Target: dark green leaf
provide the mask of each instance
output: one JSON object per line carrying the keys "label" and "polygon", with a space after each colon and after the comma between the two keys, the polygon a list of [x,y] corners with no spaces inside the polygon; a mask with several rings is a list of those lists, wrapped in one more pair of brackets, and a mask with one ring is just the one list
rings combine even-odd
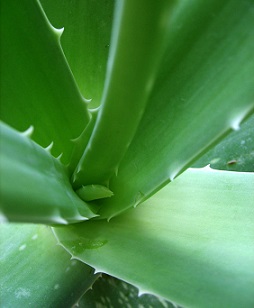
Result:
{"label": "dark green leaf", "polygon": [[254,114],[244,122],[241,126],[240,130],[231,133],[216,146],[203,156],[195,163],[193,167],[199,168],[210,164],[211,168],[216,169],[236,171],[249,172],[254,172]]}

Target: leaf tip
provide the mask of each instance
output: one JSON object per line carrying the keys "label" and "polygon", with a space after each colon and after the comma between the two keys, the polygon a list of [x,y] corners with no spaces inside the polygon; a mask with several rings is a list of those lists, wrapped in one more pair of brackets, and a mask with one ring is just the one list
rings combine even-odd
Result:
{"label": "leaf tip", "polygon": [[113,192],[108,188],[107,187],[102,185],[98,185],[92,184],[93,185],[89,185],[83,186],[76,191],[76,192],[81,199],[85,201],[91,201],[95,200],[100,199],[111,197],[113,196]]}

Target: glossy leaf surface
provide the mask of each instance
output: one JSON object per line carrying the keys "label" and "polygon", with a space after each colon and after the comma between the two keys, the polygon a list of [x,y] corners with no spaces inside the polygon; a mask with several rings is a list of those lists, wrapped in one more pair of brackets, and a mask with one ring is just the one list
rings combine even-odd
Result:
{"label": "glossy leaf surface", "polygon": [[23,135],[7,125],[0,123],[1,143],[0,168],[1,172],[0,183],[0,192],[1,196],[0,203],[0,210],[7,220],[17,222],[27,222],[51,224],[64,224],[87,220],[89,218],[96,216],[87,204],[81,200],[73,190],[69,181],[66,168],[58,160],[51,156],[49,152],[38,145],[28,137]]}
{"label": "glossy leaf surface", "polygon": [[40,308],[47,307],[51,308],[60,307],[70,307],[75,304],[85,291],[90,288],[97,276],[93,275],[94,270],[90,267],[76,260],[70,260],[70,255],[61,247],[57,246],[51,230],[48,227],[39,225],[9,224],[0,224],[0,263],[1,275],[0,279],[1,297],[1,307],[9,308],[18,307],[36,307]]}
{"label": "glossy leaf surface", "polygon": [[113,16],[114,0],[104,0],[100,1],[88,0],[77,1],[47,0],[42,0],[41,3],[50,21],[54,27],[60,28],[64,27],[64,32],[61,38],[61,44],[76,81],[83,96],[92,100],[89,103],[89,109],[100,106],[106,71],[106,66],[110,44],[110,40]]}
{"label": "glossy leaf surface", "polygon": [[171,18],[175,8],[175,1],[162,0],[158,2],[148,2],[145,0],[128,0],[118,2],[115,8],[110,51],[102,100],[94,130],[88,144],[73,176],[73,184],[76,189],[83,185],[97,184],[104,185],[108,185],[109,179],[117,173],[119,165],[130,145],[146,107],[147,103],[163,53],[164,53],[167,40],[166,39],[170,30]]}
{"label": "glossy leaf surface", "polygon": [[254,172],[254,115],[253,115],[243,123],[240,130],[233,132],[207,153],[196,162],[193,167],[202,167],[210,164],[211,168],[224,170],[237,171]]}
{"label": "glossy leaf surface", "polygon": [[190,169],[178,178],[137,208],[109,221],[90,221],[74,226],[55,228],[55,233],[60,241],[72,255],[94,267],[97,271],[105,272],[138,286],[141,292],[148,292],[162,296],[171,300],[183,306],[192,307],[250,307],[254,304],[253,300],[254,282],[254,250],[253,246],[254,236],[254,197],[253,192],[254,174],[220,171]]}
{"label": "glossy leaf surface", "polygon": [[121,281],[113,277],[103,274],[101,278],[97,279],[91,290],[87,291],[78,303],[78,307],[82,308],[93,307],[106,307],[137,308],[149,308],[153,307],[160,308],[181,308],[175,304],[169,302],[162,298],[158,297],[148,294],[144,294],[141,296],[138,295],[138,289],[131,285],[123,281]]}
{"label": "glossy leaf surface", "polygon": [[62,162],[69,163],[74,145],[70,140],[78,137],[87,125],[89,118],[86,105],[76,85],[59,43],[61,32],[53,28],[48,21],[38,2],[26,0],[24,1],[2,1],[1,6],[1,119],[8,124],[20,131],[24,131],[33,125],[35,130],[33,137],[36,142],[45,147],[54,142],[52,153],[55,157],[63,153]]}
{"label": "glossy leaf surface", "polygon": [[[228,307],[253,306],[254,279],[253,224],[253,174],[215,172],[205,176],[199,170],[184,174],[159,193],[138,208],[110,221],[92,221],[55,231],[72,254],[94,266],[99,271],[107,272],[139,286],[141,293],[145,291],[157,293],[185,306],[212,307]],[[240,122],[253,108],[253,72],[254,30],[253,1],[182,0],[174,16],[172,30],[168,40],[168,48],[151,94],[148,105],[135,137],[116,175],[109,185],[115,196],[109,201],[101,203],[101,217],[111,217],[132,206],[140,203],[184,170],[199,156],[232,129],[237,129]],[[21,130],[27,129],[32,123],[35,127],[34,139],[44,147],[54,140],[53,155],[63,154],[63,163],[69,163],[74,150],[73,169],[83,147],[77,146],[69,141],[78,137],[87,125],[89,118],[84,101],[79,92],[62,52],[59,42],[60,34],[51,27],[37,2],[25,1],[21,4],[17,1],[1,5],[1,38],[5,44],[1,52],[1,84],[1,117],[10,125]],[[4,175],[2,185],[5,196],[10,202],[4,209],[5,213],[25,214],[18,206],[30,207],[22,219],[48,223],[76,222],[76,205],[82,210],[84,204],[73,192],[65,168],[34,143],[8,131],[2,158]],[[94,52],[95,57],[102,57],[95,71],[91,56],[81,59],[84,49],[71,46],[75,30],[66,40],[66,53],[82,91],[86,92],[85,80],[91,83],[98,82],[91,91],[91,97],[99,104],[101,92],[106,52]],[[82,29],[72,23],[75,18],[70,18],[71,29],[77,29],[74,46],[81,46],[87,37],[96,36],[100,30],[92,27],[78,43]],[[29,297],[30,286],[22,288],[15,283],[9,295],[21,299]],[[18,254],[30,247],[22,238],[18,242]],[[72,15],[70,1],[65,12],[61,11],[57,17]],[[38,275],[42,271],[27,273],[29,283]],[[88,15],[94,10],[99,4],[84,9]],[[10,270],[7,266],[4,277],[11,284],[9,274]],[[109,25],[101,33],[107,41]],[[95,41],[91,51],[105,43]],[[83,14],[81,8],[77,5],[72,10]],[[58,206],[63,207],[64,216],[58,212]],[[92,72],[98,73],[98,77],[88,76]],[[54,290],[60,286],[57,281],[53,286]],[[19,263],[14,272],[21,271]],[[88,75],[83,77],[85,65]],[[126,83],[130,93],[133,87]],[[7,236],[2,245],[9,243]],[[71,194],[75,204],[68,199]],[[103,20],[108,11],[101,14]],[[40,268],[45,269],[46,260]],[[62,292],[69,294],[69,289]]]}
{"label": "glossy leaf surface", "polygon": [[211,147],[233,129],[238,129],[241,121],[254,107],[254,54],[254,5],[253,1],[222,1],[185,1],[181,2],[174,16],[168,41],[168,47],[147,107],[137,132],[126,154],[119,167],[118,174],[111,179],[109,187],[115,194],[112,198],[102,203],[100,213],[104,217],[111,217],[131,206],[138,204],[154,193],[193,163],[203,152]]}

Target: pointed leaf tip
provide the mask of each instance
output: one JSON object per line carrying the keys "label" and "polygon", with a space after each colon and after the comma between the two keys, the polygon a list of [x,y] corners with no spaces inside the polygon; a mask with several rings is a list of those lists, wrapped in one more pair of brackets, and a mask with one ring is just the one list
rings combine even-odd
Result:
{"label": "pointed leaf tip", "polygon": [[82,200],[86,201],[90,201],[99,199],[106,198],[113,196],[113,192],[105,186],[101,185],[85,185],[87,186],[83,186],[79,189],[76,192]]}

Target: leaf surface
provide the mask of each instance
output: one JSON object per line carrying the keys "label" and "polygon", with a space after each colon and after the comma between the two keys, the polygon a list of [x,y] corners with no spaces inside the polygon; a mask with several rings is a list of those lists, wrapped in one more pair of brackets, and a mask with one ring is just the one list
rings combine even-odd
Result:
{"label": "leaf surface", "polygon": [[60,307],[72,307],[82,295],[91,285],[97,277],[92,268],[76,260],[70,260],[70,255],[61,247],[57,246],[52,232],[48,227],[39,225],[9,224],[0,224],[0,249],[1,253],[0,258],[1,277],[0,281],[1,295],[1,306],[6,308],[19,307],[36,307],[40,308],[47,307],[51,308]]}
{"label": "leaf surface", "polygon": [[210,168],[234,171],[254,172],[254,131],[254,115],[253,115],[245,121],[241,126],[241,129],[230,134],[217,145],[213,148],[196,162],[192,167],[202,167],[210,164]]}
{"label": "leaf surface", "polygon": [[109,221],[89,221],[75,226],[61,227],[53,229],[61,244],[76,258],[81,260],[94,267],[97,271],[105,272],[139,287],[141,293],[146,292],[159,295],[183,306],[192,307],[252,307],[254,303],[253,299],[254,285],[254,250],[253,246],[254,236],[254,198],[253,191],[254,173],[246,173],[190,169],[178,178],[137,208],[132,210]]}
{"label": "leaf surface", "polygon": [[139,296],[137,288],[125,282],[110,276],[104,274],[96,281],[91,290],[87,291],[78,303],[78,307],[82,308],[93,307],[95,305],[98,307],[106,307],[137,308],[149,308],[153,307],[160,308],[176,308],[180,307],[173,303],[171,303],[162,298],[154,296],[150,294],[144,294],[141,296]]}
{"label": "leaf surface", "polygon": [[89,206],[79,198],[72,188],[69,180],[66,168],[47,151],[28,138],[7,125],[0,123],[1,143],[0,168],[1,172],[0,183],[0,210],[6,220],[17,222],[27,222],[51,224],[64,224],[78,222],[96,216]]}
{"label": "leaf surface", "polygon": [[54,142],[52,153],[55,157],[63,153],[62,162],[69,163],[75,143],[70,140],[76,138],[82,133],[89,120],[86,103],[79,92],[60,46],[60,39],[61,31],[53,28],[48,21],[38,1],[26,1],[2,1],[1,6],[1,119],[9,125],[20,131],[24,131],[33,124],[35,131],[33,137],[36,142],[45,147]]}
{"label": "leaf surface", "polygon": [[100,106],[106,71],[106,67],[109,50],[113,16],[114,1],[110,0],[96,1],[92,0],[72,1],[57,0],[53,1],[49,0],[42,0],[41,3],[49,19],[54,26],[58,28],[64,27],[64,32],[61,38],[61,44],[76,81],[83,96],[91,100],[88,106],[92,108]]}
{"label": "leaf surface", "polygon": [[114,20],[112,32],[111,45],[107,69],[105,84],[103,92],[102,103],[99,109],[96,123],[92,134],[88,144],[73,176],[73,184],[76,189],[84,185],[96,184],[103,185],[107,185],[110,178],[117,173],[119,164],[127,150],[134,136],[145,109],[163,53],[164,53],[168,34],[170,30],[170,24],[172,12],[174,11],[175,1],[162,0],[158,2],[148,2],[145,0],[129,0],[127,1],[119,1],[115,7]]}
{"label": "leaf surface", "polygon": [[111,217],[123,211],[127,208],[140,203],[153,194],[188,167],[206,151],[233,129],[238,129],[241,121],[253,110],[254,104],[254,39],[254,1],[215,1],[186,1],[180,2],[172,20],[171,33],[168,39],[168,48],[163,61],[147,107],[136,134],[118,169],[118,174],[112,177],[109,187],[114,193],[113,197],[102,202],[100,212],[101,217]]}

